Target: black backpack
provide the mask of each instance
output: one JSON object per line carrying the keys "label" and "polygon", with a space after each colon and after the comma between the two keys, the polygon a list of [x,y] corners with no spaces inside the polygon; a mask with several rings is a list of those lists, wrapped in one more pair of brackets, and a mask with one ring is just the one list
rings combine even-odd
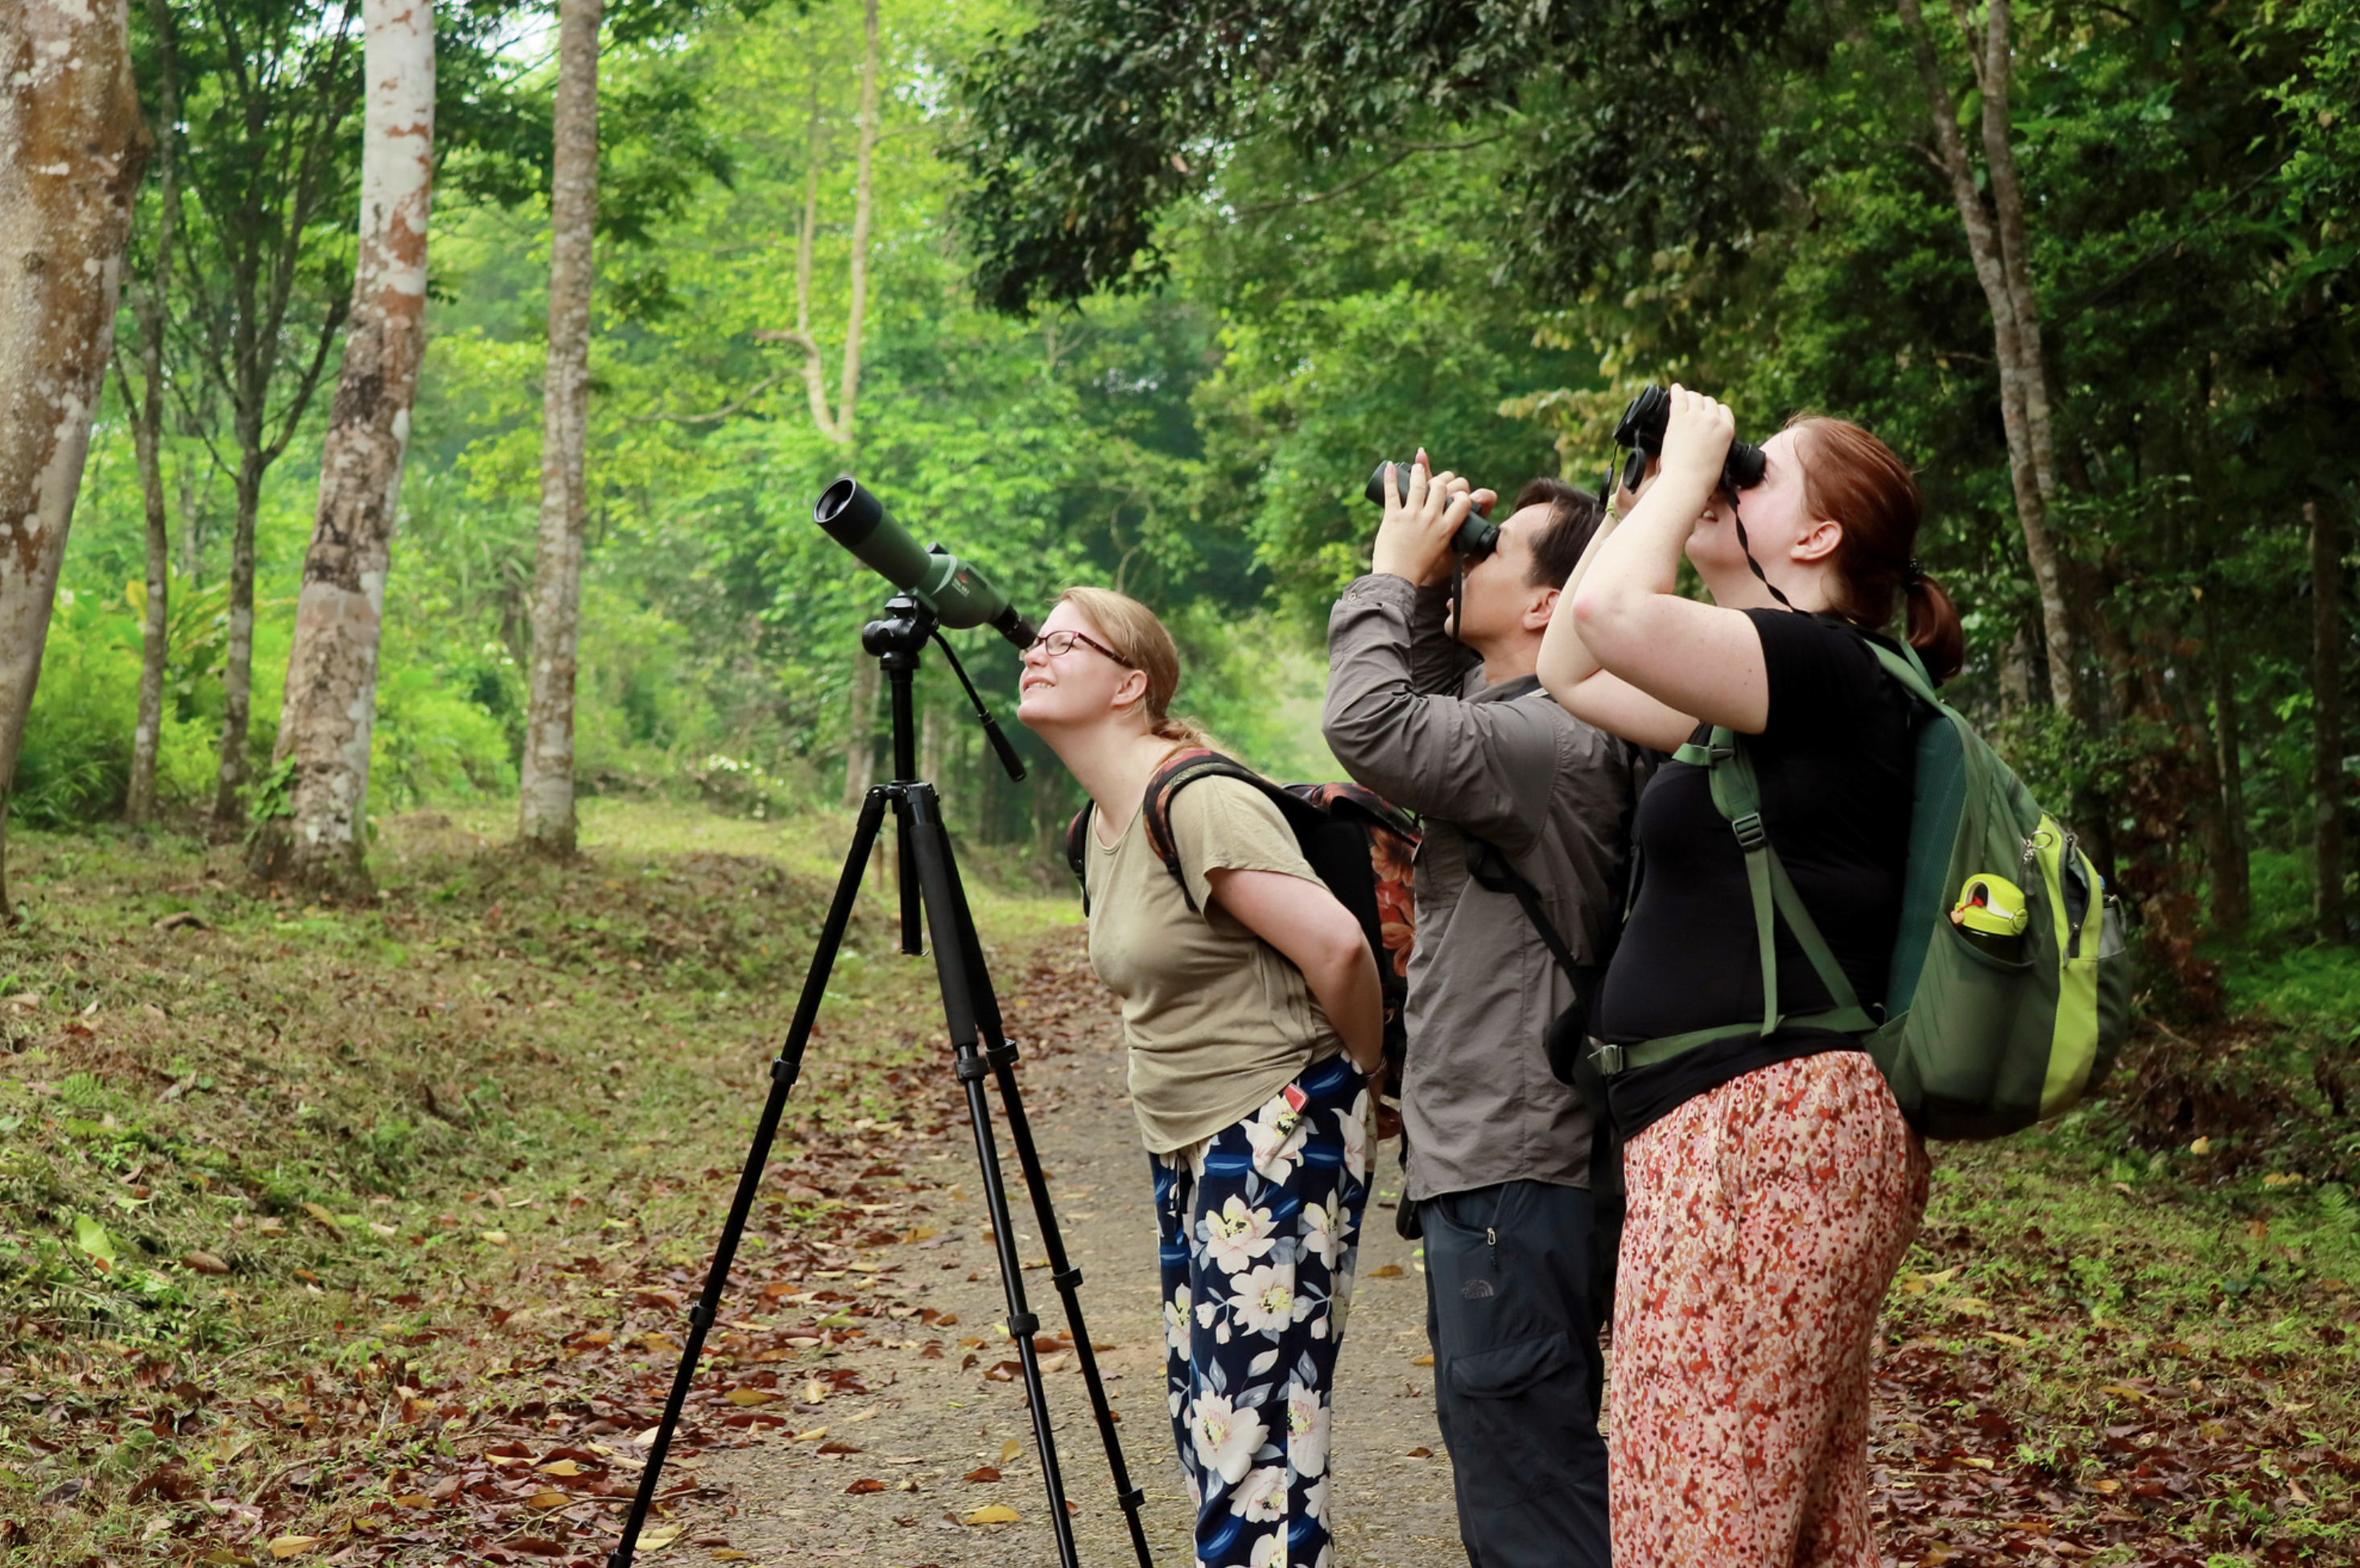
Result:
{"label": "black backpack", "polygon": [[[1377,963],[1384,1008],[1384,1050],[1393,1093],[1398,1093],[1405,1046],[1406,977],[1415,929],[1413,857],[1421,838],[1415,820],[1372,792],[1350,783],[1282,785],[1209,747],[1191,747],[1175,752],[1158,767],[1148,784],[1142,806],[1150,844],[1178,883],[1192,912],[1196,906],[1181,867],[1171,828],[1172,801],[1181,788],[1205,777],[1229,777],[1251,784],[1277,806],[1315,872],[1360,923]],[[1094,807],[1087,803],[1075,817],[1067,833],[1066,861],[1087,897],[1085,866]]]}

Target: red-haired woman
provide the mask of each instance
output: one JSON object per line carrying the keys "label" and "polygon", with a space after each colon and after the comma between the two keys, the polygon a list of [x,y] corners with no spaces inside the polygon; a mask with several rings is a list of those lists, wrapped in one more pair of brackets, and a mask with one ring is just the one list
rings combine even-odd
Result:
{"label": "red-haired woman", "polygon": [[[1870,1349],[1882,1299],[1922,1217],[1929,1174],[1925,1149],[1856,1037],[1783,1024],[1765,1035],[1763,970],[1742,846],[1712,802],[1707,769],[1674,762],[1658,772],[1636,813],[1644,870],[1639,894],[1590,1022],[1599,1040],[1625,1045],[1721,1029],[1732,1033],[1607,1080],[1630,1193],[1612,1338],[1612,1530],[1616,1561],[1674,1568],[1765,1563],[1874,1568],[1866,1472]],[[1907,636],[1938,680],[1957,671],[1962,638],[1951,601],[1912,559],[1921,505],[1910,470],[1873,434],[1841,420],[1798,419],[1768,442],[1763,482],[1735,497],[1721,487],[1734,422],[1724,405],[1676,386],[1659,466],[1619,525],[1602,532],[1564,590],[1573,611],[1553,620],[1538,662],[1542,682],[1574,714],[1611,732],[1668,752],[1716,725],[1739,733],[1760,783],[1762,825],[1858,998],[1881,999],[1897,926],[1914,782],[1910,711],[1871,649],[1906,600]],[[1777,1015],[1806,1019],[1836,1004],[1781,921],[1776,935]],[[1677,592],[1682,554],[1699,570],[1712,603]]]}

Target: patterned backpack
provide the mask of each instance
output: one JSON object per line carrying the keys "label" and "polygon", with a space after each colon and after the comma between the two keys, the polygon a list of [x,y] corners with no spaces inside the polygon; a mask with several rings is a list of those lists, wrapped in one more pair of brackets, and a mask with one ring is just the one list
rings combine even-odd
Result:
{"label": "patterned backpack", "polygon": [[[1350,783],[1282,785],[1208,747],[1177,751],[1159,767],[1147,784],[1142,809],[1150,844],[1180,885],[1192,911],[1197,908],[1181,867],[1171,827],[1172,802],[1182,786],[1214,776],[1235,778],[1257,788],[1279,808],[1309,864],[1331,892],[1359,921],[1376,960],[1384,1006],[1386,1058],[1397,1094],[1405,1040],[1404,1007],[1415,922],[1413,856],[1421,838],[1415,820],[1371,791]],[[1086,852],[1094,807],[1087,803],[1074,818],[1067,833],[1066,861],[1083,888],[1087,914]]]}

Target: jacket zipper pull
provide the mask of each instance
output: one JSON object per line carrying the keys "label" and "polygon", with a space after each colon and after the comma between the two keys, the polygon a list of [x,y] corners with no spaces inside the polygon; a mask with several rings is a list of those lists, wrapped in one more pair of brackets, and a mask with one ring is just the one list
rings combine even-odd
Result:
{"label": "jacket zipper pull", "polygon": [[1486,1228],[1486,1241],[1490,1248],[1492,1271],[1496,1274],[1499,1268],[1497,1231],[1494,1225]]}

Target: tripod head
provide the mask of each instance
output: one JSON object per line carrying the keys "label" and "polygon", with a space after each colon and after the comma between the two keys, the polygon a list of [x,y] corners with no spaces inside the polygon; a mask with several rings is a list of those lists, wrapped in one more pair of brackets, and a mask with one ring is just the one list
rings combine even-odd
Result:
{"label": "tripod head", "polygon": [[997,756],[1011,782],[1021,782],[1027,776],[1025,768],[949,643],[942,636],[939,618],[914,596],[898,593],[885,601],[880,617],[865,624],[860,636],[863,649],[879,660],[891,685],[896,783],[914,782],[916,773],[915,725],[912,685],[924,645],[931,639],[941,651],[959,682]]}
{"label": "tripod head", "polygon": [[886,600],[881,617],[864,624],[860,636],[863,650],[879,658],[886,669],[916,669],[918,656],[928,640],[938,635],[939,620],[914,598],[905,594],[897,594]]}

